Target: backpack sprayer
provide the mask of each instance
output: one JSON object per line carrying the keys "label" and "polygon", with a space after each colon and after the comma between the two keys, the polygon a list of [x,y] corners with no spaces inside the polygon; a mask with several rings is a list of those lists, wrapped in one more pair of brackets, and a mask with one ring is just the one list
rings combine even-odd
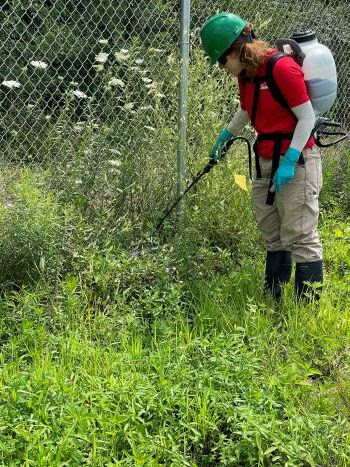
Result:
{"label": "backpack sprayer", "polygon": [[[335,62],[332,54],[328,47],[318,42],[315,31],[311,30],[293,32],[291,39],[285,38],[281,38],[276,41],[277,49],[282,52],[292,55],[295,60],[302,68],[309,97],[316,116],[316,123],[312,133],[314,135],[317,146],[322,147],[329,147],[339,143],[347,138],[347,134],[341,131],[325,131],[327,126],[340,128],[341,124],[321,116],[326,112],[330,110],[337,97],[337,74]],[[338,140],[328,143],[324,143],[320,140],[322,136],[341,136]]]}

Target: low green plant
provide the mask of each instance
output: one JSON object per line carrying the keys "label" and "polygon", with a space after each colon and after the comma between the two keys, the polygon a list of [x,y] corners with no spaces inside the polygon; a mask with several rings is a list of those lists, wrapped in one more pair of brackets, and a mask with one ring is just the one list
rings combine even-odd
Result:
{"label": "low green plant", "polygon": [[324,214],[324,215],[329,217],[330,213],[339,218],[345,219],[350,216],[350,209],[350,153],[343,144],[341,147],[334,150],[326,151],[322,151],[323,173],[323,187],[321,193],[320,199]]}
{"label": "low green plant", "polygon": [[129,252],[110,244],[101,249],[99,245],[82,245],[68,274],[52,288],[45,280],[4,295],[0,307],[1,352],[0,395],[0,458],[3,465],[31,464],[36,465],[186,465],[191,466],[234,465],[347,466],[350,460],[349,441],[349,333],[349,281],[343,265],[348,255],[347,225],[329,221],[322,223],[321,232],[325,249],[325,285],[320,304],[296,304],[292,284],[286,290],[278,311],[262,291],[263,261],[247,257],[224,273],[211,268],[210,255],[207,261],[208,273],[185,278],[185,269],[176,263],[177,249],[170,245],[151,250]]}

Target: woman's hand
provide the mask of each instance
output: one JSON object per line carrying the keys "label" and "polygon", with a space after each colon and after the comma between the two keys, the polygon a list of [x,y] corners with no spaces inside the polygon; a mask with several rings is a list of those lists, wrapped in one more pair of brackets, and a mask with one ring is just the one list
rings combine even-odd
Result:
{"label": "woman's hand", "polygon": [[277,192],[280,192],[281,188],[289,181],[294,178],[295,172],[295,167],[298,161],[300,155],[299,151],[291,147],[290,147],[284,155],[276,172],[273,179],[273,183],[276,188]]}
{"label": "woman's hand", "polygon": [[216,161],[221,158],[221,153],[225,143],[233,137],[233,135],[226,127],[220,134],[210,152],[210,160],[214,160]]}

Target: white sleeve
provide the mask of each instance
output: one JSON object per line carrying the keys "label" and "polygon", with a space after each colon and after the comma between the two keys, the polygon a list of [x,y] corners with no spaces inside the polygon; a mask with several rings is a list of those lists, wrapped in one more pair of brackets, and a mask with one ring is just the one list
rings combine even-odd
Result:
{"label": "white sleeve", "polygon": [[249,118],[248,113],[240,108],[236,113],[231,122],[227,125],[227,129],[234,135],[237,135],[242,129],[249,121]]}
{"label": "white sleeve", "polygon": [[310,101],[307,102],[298,106],[290,108],[298,120],[293,136],[290,146],[301,152],[304,148],[306,144],[309,139],[315,124],[315,114],[312,106]]}

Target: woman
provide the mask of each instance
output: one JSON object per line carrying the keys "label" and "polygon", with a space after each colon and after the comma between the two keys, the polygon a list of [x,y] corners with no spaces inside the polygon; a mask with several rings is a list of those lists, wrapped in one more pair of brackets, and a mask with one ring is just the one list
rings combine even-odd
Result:
{"label": "woman", "polygon": [[[238,134],[250,120],[257,133],[257,139],[254,146],[256,159],[256,176],[253,182],[252,193],[259,228],[266,246],[265,288],[270,291],[277,301],[281,295],[281,286],[290,280],[293,259],[296,264],[295,287],[298,297],[304,297],[314,290],[309,284],[322,282],[322,248],[317,232],[319,211],[318,198],[322,183],[321,161],[319,152],[311,135],[315,122],[315,115],[307,92],[302,69],[291,56],[278,56],[277,51],[269,48],[266,42],[255,39],[252,24],[231,13],[220,13],[209,19],[203,26],[200,33],[203,48],[209,57],[211,66],[218,62],[220,67],[238,78],[240,94],[240,107],[233,119],[220,134],[210,153],[211,159],[217,159],[226,141]],[[266,78],[272,74],[272,82]],[[281,94],[277,100],[276,92]],[[319,298],[318,292],[314,297]]]}

